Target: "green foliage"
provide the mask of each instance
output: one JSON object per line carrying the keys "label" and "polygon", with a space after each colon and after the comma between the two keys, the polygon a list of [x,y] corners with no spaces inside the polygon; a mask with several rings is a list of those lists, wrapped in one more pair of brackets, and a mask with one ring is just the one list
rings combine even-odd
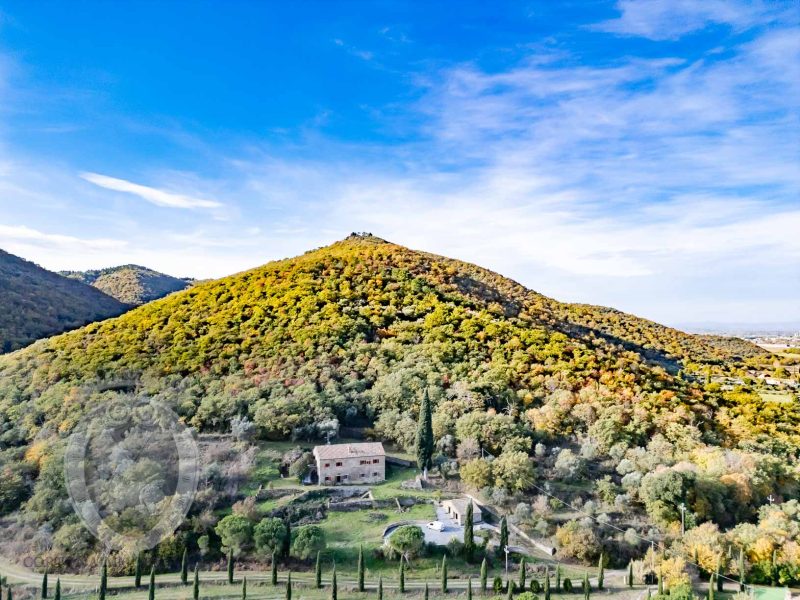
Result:
{"label": "green foliage", "polygon": [[474,533],[474,512],[473,503],[470,499],[467,506],[464,525],[464,546],[463,550],[465,559],[469,562],[471,562],[473,558],[475,550]]}
{"label": "green foliage", "polygon": [[107,562],[103,561],[101,569],[101,574],[99,588],[98,596],[99,600],[105,600],[107,591],[108,578],[107,567]]}
{"label": "green foliage", "polygon": [[276,586],[278,582],[278,571],[277,556],[277,552],[273,551],[271,558],[271,582],[273,586]]}
{"label": "green foliage", "polygon": [[149,580],[148,591],[148,600],[155,600],[155,567],[154,564],[151,568]]}
{"label": "green foliage", "polygon": [[220,520],[215,529],[216,532],[222,542],[223,546],[231,550],[233,555],[238,557],[249,547],[253,539],[253,526],[251,521],[245,517],[240,515],[233,514],[227,516]]}
{"label": "green foliage", "polygon": [[307,559],[319,552],[325,549],[326,545],[324,530],[320,527],[315,525],[307,525],[297,529],[292,544],[292,555],[302,560]]}
{"label": "green foliage", "polygon": [[405,561],[401,558],[399,570],[399,589],[400,593],[405,593]]}
{"label": "green foliage", "polygon": [[196,564],[194,571],[193,588],[193,592],[192,596],[193,600],[199,600],[199,592],[200,588],[199,575],[199,564]]}
{"label": "green foliage", "polygon": [[[330,600],[337,600],[338,594],[338,586],[336,568],[334,564],[332,576]],[[405,590],[401,587],[401,592]]]}
{"label": "green foliage", "polygon": [[136,556],[135,562],[134,581],[134,587],[138,589],[141,585],[142,565],[142,561],[141,552],[138,552]]}
{"label": "green foliage", "polygon": [[498,554],[500,555],[504,554],[506,546],[508,546],[509,540],[508,524],[505,516],[502,516],[500,523],[500,532],[498,548]]}
{"label": "green foliage", "polygon": [[488,577],[488,567],[486,558],[484,558],[481,564],[480,573],[480,590],[484,595],[487,589]]}
{"label": "green foliage", "polygon": [[405,525],[396,529],[388,539],[389,548],[398,555],[405,558],[410,559],[419,555],[424,547],[424,534],[421,528],[415,525]]}
{"label": "green foliage", "polygon": [[569,594],[573,592],[573,586],[572,582],[570,578],[565,578],[563,582],[563,586],[564,592]]}
{"label": "green foliage", "polygon": [[291,600],[292,598],[292,589],[291,572],[289,572],[287,576],[286,588],[285,593],[285,600]]}
{"label": "green foliage", "polygon": [[445,554],[442,558],[441,568],[440,572],[441,576],[441,589],[442,593],[447,593],[448,583],[448,578],[447,557]]}
{"label": "green foliage", "polygon": [[227,576],[228,584],[233,584],[234,580],[234,557],[233,548],[229,547],[227,558]]}
{"label": "green foliage", "polygon": [[434,443],[432,427],[432,410],[429,395],[427,389],[423,392],[423,398],[421,403],[419,412],[417,433],[415,447],[416,447],[417,465],[420,470],[430,469],[432,465],[432,459],[434,447]]}
{"label": "green foliage", "polygon": [[357,581],[358,591],[363,592],[365,583],[364,580],[365,572],[365,568],[363,550],[363,545],[359,545],[359,550],[357,562]]}
{"label": "green foliage", "polygon": [[321,552],[317,552],[315,567],[315,587],[319,590],[322,586],[322,573],[321,556]]}
{"label": "green foliage", "polygon": [[281,550],[285,539],[287,535],[287,529],[283,520],[276,517],[265,518],[255,525],[253,532],[253,538],[257,551],[264,556],[270,555]]}
{"label": "green foliage", "polygon": [[183,585],[188,585],[188,551],[184,546],[184,549],[181,561],[181,569],[180,571],[181,581]]}
{"label": "green foliage", "polygon": [[140,305],[163,297],[171,293],[185,289],[191,285],[190,280],[176,278],[138,265],[124,265],[105,269],[82,271],[61,271],[61,275],[76,280],[93,287],[125,304],[132,305]]}
{"label": "green foliage", "polygon": [[60,578],[57,578],[54,595],[54,600],[61,600],[61,587]]}

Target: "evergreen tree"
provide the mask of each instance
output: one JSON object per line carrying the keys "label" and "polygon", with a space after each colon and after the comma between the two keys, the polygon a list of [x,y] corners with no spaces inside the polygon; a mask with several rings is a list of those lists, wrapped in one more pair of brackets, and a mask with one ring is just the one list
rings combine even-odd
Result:
{"label": "evergreen tree", "polygon": [[383,589],[382,576],[379,576],[378,589],[378,600],[383,600]]}
{"label": "evergreen tree", "polygon": [[183,585],[188,585],[188,555],[187,548],[184,547],[181,564],[181,581]]}
{"label": "evergreen tree", "polygon": [[724,582],[722,577],[720,575],[723,569],[721,563],[722,559],[720,558],[717,563],[716,571],[715,576],[717,591],[721,592],[724,591],[723,586]]}
{"label": "evergreen tree", "polygon": [[589,600],[590,596],[590,585],[589,580],[588,573],[585,573],[584,576],[583,584],[584,600]]}
{"label": "evergreen tree", "polygon": [[475,549],[474,532],[474,510],[472,501],[470,500],[467,506],[465,518],[464,533],[464,553],[465,559],[470,563],[473,559]]}
{"label": "evergreen tree", "polygon": [[278,582],[278,578],[277,559],[276,552],[273,551],[272,555],[271,572],[271,581],[273,586],[276,586]]}
{"label": "evergreen tree", "polygon": [[468,579],[467,595],[466,600],[473,600],[472,582],[471,575]]}
{"label": "evergreen tree", "polygon": [[399,589],[400,593],[405,593],[405,561],[401,558],[399,573]]}
{"label": "evergreen tree", "polygon": [[315,585],[318,590],[322,587],[322,572],[320,552],[317,552],[316,562],[315,569]]}
{"label": "evergreen tree", "polygon": [[10,586],[10,585],[7,584],[7,593],[6,600],[13,600],[12,594],[12,590]]}
{"label": "evergreen tree", "polygon": [[99,589],[98,600],[105,600],[106,596],[107,588],[107,564],[105,559],[102,564],[101,571],[100,585]]}
{"label": "evergreen tree", "polygon": [[658,577],[658,595],[663,597],[664,591],[663,574],[661,570],[659,570]]}
{"label": "evergreen tree", "polygon": [[562,574],[560,564],[556,564],[556,574],[555,583],[556,591],[560,593],[561,592],[562,582]]}
{"label": "evergreen tree", "polygon": [[744,549],[740,547],[739,552],[738,566],[739,570],[739,583],[740,591],[744,591],[745,589],[746,576],[745,567]]}
{"label": "evergreen tree", "polygon": [[715,596],[715,574],[712,573],[712,574],[709,580],[708,592],[707,596],[708,600],[714,600]]}
{"label": "evergreen tree", "polygon": [[357,564],[357,576],[358,592],[364,592],[364,582],[365,570],[363,550],[363,545],[359,547],[358,561]]}
{"label": "evergreen tree", "polygon": [[520,562],[519,573],[519,583],[518,585],[520,589],[524,591],[526,586],[526,562],[523,556]]}
{"label": "evergreen tree", "polygon": [[155,566],[152,564],[151,569],[149,582],[148,593],[148,600],[155,600]]}
{"label": "evergreen tree", "polygon": [[424,592],[424,600],[429,600],[429,587],[427,582],[425,583]]}
{"label": "evergreen tree", "polygon": [[505,549],[509,542],[508,526],[507,521],[505,516],[501,518],[500,527],[500,536],[498,550],[498,554],[502,556],[505,551]]}
{"label": "evergreen tree", "polygon": [[247,598],[247,580],[246,576],[244,576],[242,582],[242,600],[246,600]]}
{"label": "evergreen tree", "polygon": [[447,557],[445,554],[442,559],[441,570],[441,589],[442,593],[447,593],[448,583],[448,576]]}
{"label": "evergreen tree", "polygon": [[506,595],[507,600],[512,600],[513,598],[514,588],[514,584],[509,578],[506,583],[507,593],[507,597]]}
{"label": "evergreen tree", "polygon": [[634,584],[634,579],[633,562],[631,561],[629,562],[628,577],[628,582],[627,582],[629,587],[632,588]]}
{"label": "evergreen tree", "polygon": [[60,578],[57,578],[57,580],[55,588],[54,600],[61,600],[61,589]]}
{"label": "evergreen tree", "polygon": [[193,600],[199,600],[199,565],[197,562],[194,570],[193,593]]}
{"label": "evergreen tree", "polygon": [[139,588],[141,585],[142,565],[141,556],[141,552],[139,552],[136,557],[134,577],[134,584],[135,588]]}
{"label": "evergreen tree", "polygon": [[778,579],[779,573],[777,561],[777,550],[773,550],[771,560],[771,577],[773,586],[778,586]]}
{"label": "evergreen tree", "polygon": [[432,459],[434,447],[434,443],[432,427],[432,413],[430,401],[428,393],[426,389],[420,406],[416,439],[416,445],[417,465],[420,470],[430,469],[432,465]]}
{"label": "evergreen tree", "polygon": [[233,553],[233,549],[229,548],[227,559],[227,578],[229,584],[233,584],[234,580],[234,568]]}
{"label": "evergreen tree", "polygon": [[544,583],[544,600],[551,600],[550,579],[549,570],[549,566],[546,566],[545,572]]}
{"label": "evergreen tree", "polygon": [[282,543],[281,550],[281,554],[283,558],[288,558],[290,554],[291,542],[291,520],[289,515],[287,515],[286,521],[286,525],[285,534]]}
{"label": "evergreen tree", "polygon": [[605,558],[605,554],[601,552],[599,560],[599,564],[598,568],[599,570],[598,577],[598,590],[604,589],[604,574]]}
{"label": "evergreen tree", "polygon": [[333,573],[332,574],[331,591],[330,600],[337,600],[338,596],[338,591],[337,576],[336,567],[334,563]]}
{"label": "evergreen tree", "polygon": [[41,599],[48,599],[48,573],[46,568],[42,576],[41,594]]}
{"label": "evergreen tree", "polygon": [[488,567],[486,558],[484,558],[481,565],[480,574],[480,584],[481,591],[484,595],[487,591],[488,579]]}
{"label": "evergreen tree", "polygon": [[292,590],[291,571],[288,572],[287,578],[285,600],[291,600],[292,598]]}

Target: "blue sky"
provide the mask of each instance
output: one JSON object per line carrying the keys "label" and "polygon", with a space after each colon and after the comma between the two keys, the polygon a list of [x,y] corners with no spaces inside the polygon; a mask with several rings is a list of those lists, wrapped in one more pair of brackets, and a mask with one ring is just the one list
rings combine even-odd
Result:
{"label": "blue sky", "polygon": [[612,2],[274,2],[0,2],[0,247],[52,269],[85,269],[134,262],[177,275],[221,276],[335,241],[354,231],[369,231],[394,242],[482,264],[557,299],[608,305],[670,324],[800,322],[800,5],[796,2],[645,0]]}

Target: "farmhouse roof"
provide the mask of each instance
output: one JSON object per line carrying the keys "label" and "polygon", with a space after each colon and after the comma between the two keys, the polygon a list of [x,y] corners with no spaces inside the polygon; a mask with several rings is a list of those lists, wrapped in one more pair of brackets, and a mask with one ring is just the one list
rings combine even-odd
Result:
{"label": "farmhouse roof", "polygon": [[353,458],[363,456],[384,456],[385,452],[382,443],[378,442],[369,442],[365,443],[357,443],[339,444],[316,446],[313,452],[318,458],[325,459],[334,459]]}

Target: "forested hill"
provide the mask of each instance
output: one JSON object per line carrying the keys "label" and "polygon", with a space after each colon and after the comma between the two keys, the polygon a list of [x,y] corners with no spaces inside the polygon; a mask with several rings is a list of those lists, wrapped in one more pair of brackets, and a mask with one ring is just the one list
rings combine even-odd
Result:
{"label": "forested hill", "polygon": [[62,271],[60,274],[92,286],[126,304],[139,305],[161,298],[171,293],[185,289],[191,285],[190,280],[173,277],[142,266],[129,264],[105,269],[82,271]]}
{"label": "forested hill", "polygon": [[88,323],[121,314],[129,307],[104,293],[80,282],[71,280],[4,251],[0,249],[0,352],[8,352],[22,347],[38,339],[80,327]]}
{"label": "forested hill", "polygon": [[467,395],[476,408],[503,411],[518,416],[541,405],[556,390],[590,390],[592,398],[615,409],[603,446],[622,436],[627,443],[642,443],[667,421],[691,424],[694,432],[731,445],[741,442],[793,450],[799,440],[792,406],[762,405],[754,394],[731,404],[661,366],[689,355],[690,362],[717,361],[725,353],[685,334],[625,315],[621,321],[606,309],[558,303],[485,269],[462,262],[415,251],[368,236],[353,236],[332,245],[226,278],[200,284],[137,308],[117,318],[34,344],[25,350],[0,358],[0,422],[9,421],[20,444],[33,439],[43,427],[68,432],[88,403],[103,400],[103,390],[120,383],[172,401],[185,419],[201,429],[225,429],[234,415],[249,414],[265,436],[281,438],[307,430],[323,419],[372,419],[386,410],[415,410],[421,389],[427,388],[437,403],[456,393]]}

